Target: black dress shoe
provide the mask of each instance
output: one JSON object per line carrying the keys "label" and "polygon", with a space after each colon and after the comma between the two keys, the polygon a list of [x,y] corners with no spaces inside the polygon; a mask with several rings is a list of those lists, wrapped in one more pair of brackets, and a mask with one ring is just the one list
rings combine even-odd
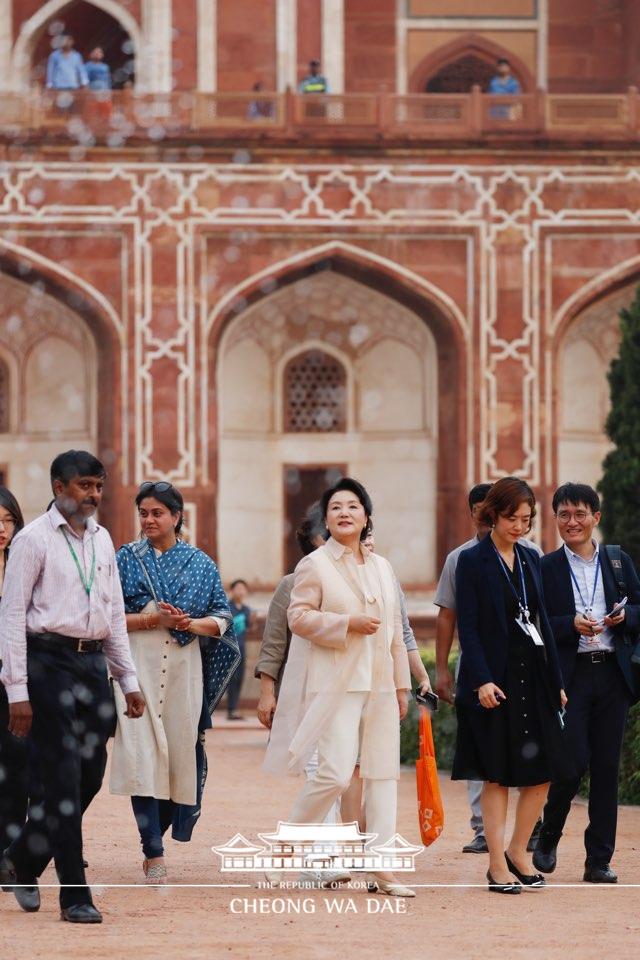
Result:
{"label": "black dress shoe", "polygon": [[540,836],[540,832],[542,825],[542,820],[538,819],[534,827],[531,835],[527,845],[527,852],[533,852],[536,848]]}
{"label": "black dress shoe", "polygon": [[61,910],[61,920],[73,923],[90,924],[102,923],[102,916],[93,904],[84,904],[75,904]]}
{"label": "black dress shoe", "polygon": [[512,882],[505,884],[501,884],[494,881],[490,871],[487,871],[488,888],[490,892],[494,892],[507,895],[516,894],[520,894],[522,890],[522,886],[518,883]]}
{"label": "black dress shoe", "polygon": [[553,873],[556,868],[557,862],[557,844],[551,844],[547,843],[540,837],[533,853],[533,864],[535,868],[543,873]]}
{"label": "black dress shoe", "polygon": [[589,864],[585,864],[585,870],[583,880],[592,883],[600,883],[613,884],[617,883],[618,879],[617,875],[613,872],[608,864],[599,865]]}
{"label": "black dress shoe", "polygon": [[486,839],[482,834],[477,834],[471,842],[463,846],[462,852],[467,853],[476,853],[480,854],[489,852]]}
{"label": "black dress shoe", "polygon": [[31,878],[18,884],[15,868],[7,856],[3,855],[0,859],[0,883],[3,891],[13,893],[20,907],[26,912],[37,912],[41,905],[39,889],[35,878]]}
{"label": "black dress shoe", "polygon": [[546,886],[546,880],[540,873],[534,874],[525,874],[521,872],[511,860],[507,853],[505,851],[505,857],[508,869],[515,876],[516,876],[523,886],[532,889],[538,889]]}
{"label": "black dress shoe", "polygon": [[17,902],[23,911],[28,912],[36,912],[40,909],[41,903],[40,892],[36,881],[34,880],[32,885],[17,885],[13,887],[13,892]]}

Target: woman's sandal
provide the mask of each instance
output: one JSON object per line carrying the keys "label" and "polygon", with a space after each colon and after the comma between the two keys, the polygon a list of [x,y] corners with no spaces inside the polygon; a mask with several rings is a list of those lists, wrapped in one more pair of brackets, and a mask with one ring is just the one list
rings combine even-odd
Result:
{"label": "woman's sandal", "polygon": [[520,894],[522,890],[522,887],[520,883],[512,882],[504,884],[498,883],[494,880],[489,870],[488,870],[486,875],[488,882],[488,887],[489,891],[504,894]]}
{"label": "woman's sandal", "polygon": [[145,876],[145,883],[149,885],[163,885],[167,883],[167,871],[164,863],[158,864],[158,863],[150,865],[148,860],[143,860],[143,869]]}
{"label": "woman's sandal", "polygon": [[505,851],[505,858],[509,871],[516,876],[522,885],[530,889],[539,889],[546,886],[546,880],[542,874],[523,874],[515,865]]}

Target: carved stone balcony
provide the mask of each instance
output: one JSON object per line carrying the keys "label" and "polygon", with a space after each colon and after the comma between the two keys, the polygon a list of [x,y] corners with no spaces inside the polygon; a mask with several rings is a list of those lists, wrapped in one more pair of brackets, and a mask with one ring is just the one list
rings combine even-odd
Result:
{"label": "carved stone balcony", "polygon": [[634,145],[640,141],[640,116],[638,91],[631,87],[626,93],[589,96],[539,92],[514,96],[486,95],[476,88],[470,94],[379,94],[299,95],[292,93],[207,93],[186,91],[167,94],[153,94],[127,90],[105,94],[62,91],[5,92],[0,99],[0,136],[5,143],[74,141],[90,147],[97,142],[116,147],[140,142],[181,141],[193,143],[273,142],[359,145],[411,143],[514,141],[571,143],[614,142]]}

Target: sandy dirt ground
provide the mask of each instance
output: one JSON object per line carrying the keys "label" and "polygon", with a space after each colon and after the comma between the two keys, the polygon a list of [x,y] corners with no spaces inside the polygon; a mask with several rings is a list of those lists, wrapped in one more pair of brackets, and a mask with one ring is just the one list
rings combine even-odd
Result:
{"label": "sandy dirt ground", "polygon": [[[102,926],[83,927],[60,923],[56,889],[43,889],[43,909],[33,916],[22,913],[10,893],[0,894],[0,958],[5,959],[82,957],[91,960],[122,958],[252,958],[321,958],[345,955],[361,958],[430,957],[463,958],[498,954],[508,960],[522,957],[600,959],[603,955],[629,957],[636,954],[640,943],[639,890],[622,884],[640,884],[640,808],[621,808],[615,866],[621,879],[618,888],[581,884],[586,808],[576,803],[560,848],[559,866],[548,889],[511,898],[488,893],[483,883],[487,857],[460,853],[469,834],[465,787],[442,778],[447,820],[443,836],[417,859],[414,879],[417,899],[401,901],[369,894],[364,888],[340,891],[257,890],[255,875],[224,876],[211,846],[225,843],[238,832],[255,841],[259,832],[270,832],[286,817],[300,781],[277,781],[263,776],[260,767],[267,736],[260,728],[220,726],[208,734],[209,776],[203,814],[190,845],[167,841],[167,858],[171,882],[178,884],[222,884],[217,887],[145,888],[141,882],[141,855],[128,799],[110,796],[105,785],[85,818],[85,848],[95,900],[105,917]],[[414,772],[404,770],[400,788],[399,832],[409,840],[418,843]],[[302,915],[273,913],[286,901],[306,900],[308,912]],[[347,912],[338,915],[327,908],[336,899]],[[128,888],[102,888],[99,883],[136,885]],[[431,885],[476,884],[481,886],[461,888]],[[50,868],[42,882],[54,882]],[[253,912],[255,900],[266,912]]]}

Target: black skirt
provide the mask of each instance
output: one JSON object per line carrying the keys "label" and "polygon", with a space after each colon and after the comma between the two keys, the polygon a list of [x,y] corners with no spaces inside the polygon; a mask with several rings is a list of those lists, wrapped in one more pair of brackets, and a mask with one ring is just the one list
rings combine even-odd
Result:
{"label": "black skirt", "polygon": [[[479,705],[456,704],[458,727],[452,779],[478,780],[498,783],[506,787],[530,786],[570,777],[573,770],[559,716],[558,692],[552,687],[544,648],[534,644],[515,622],[518,608],[505,577],[505,604],[509,628],[509,646],[505,677],[501,685],[507,700],[491,710]],[[528,597],[534,596],[533,584],[529,584]],[[538,610],[531,609],[533,620]]]}

